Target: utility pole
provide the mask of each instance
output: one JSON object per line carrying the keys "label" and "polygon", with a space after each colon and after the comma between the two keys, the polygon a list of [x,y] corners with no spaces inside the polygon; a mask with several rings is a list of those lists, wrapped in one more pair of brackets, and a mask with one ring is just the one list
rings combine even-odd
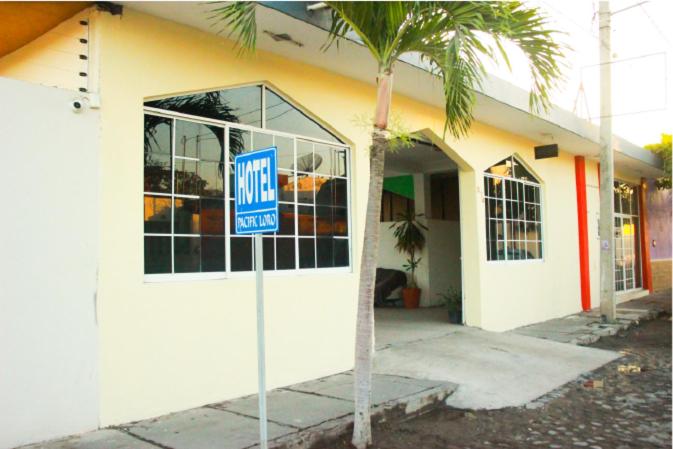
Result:
{"label": "utility pole", "polygon": [[614,231],[614,201],[613,197],[614,173],[614,161],[612,141],[611,69],[611,15],[608,0],[600,0],[599,5],[600,92],[600,218],[599,227],[601,248],[600,255],[600,310],[602,319],[609,322],[615,321],[616,316],[615,288]]}

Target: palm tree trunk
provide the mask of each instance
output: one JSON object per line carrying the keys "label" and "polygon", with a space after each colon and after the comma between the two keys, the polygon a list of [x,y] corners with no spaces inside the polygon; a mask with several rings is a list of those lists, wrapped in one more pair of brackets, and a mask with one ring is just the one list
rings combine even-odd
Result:
{"label": "palm tree trunk", "polygon": [[360,268],[359,291],[356,331],[355,364],[354,370],[355,376],[354,388],[355,410],[352,444],[357,449],[364,449],[372,442],[370,409],[374,347],[374,314],[373,305],[376,269],[377,265],[379,245],[380,216],[385,157],[385,152],[388,145],[386,129],[391,98],[392,77],[391,73],[384,73],[378,78],[377,104],[374,129],[372,133],[372,145],[370,149],[370,173],[363,248]]}

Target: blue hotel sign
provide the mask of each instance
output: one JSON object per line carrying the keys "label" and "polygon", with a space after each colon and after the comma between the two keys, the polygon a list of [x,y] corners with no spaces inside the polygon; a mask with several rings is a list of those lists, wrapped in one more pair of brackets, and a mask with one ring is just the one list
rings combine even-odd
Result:
{"label": "blue hotel sign", "polygon": [[266,149],[240,154],[235,157],[235,190],[234,194],[235,200],[235,224],[236,234],[252,234],[270,232],[277,232],[279,222],[278,215],[277,150],[275,146]]}

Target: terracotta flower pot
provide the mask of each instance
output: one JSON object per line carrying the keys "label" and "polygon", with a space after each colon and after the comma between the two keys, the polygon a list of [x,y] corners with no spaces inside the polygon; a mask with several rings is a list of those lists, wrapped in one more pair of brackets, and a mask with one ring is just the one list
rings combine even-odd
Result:
{"label": "terracotta flower pot", "polygon": [[420,301],[421,290],[418,288],[404,288],[402,291],[403,302],[406,309],[414,309],[419,307]]}

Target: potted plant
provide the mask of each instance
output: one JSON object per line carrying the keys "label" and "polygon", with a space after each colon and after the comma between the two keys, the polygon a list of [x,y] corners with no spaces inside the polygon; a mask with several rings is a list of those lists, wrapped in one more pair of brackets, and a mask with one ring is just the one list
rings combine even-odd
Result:
{"label": "potted plant", "polygon": [[417,219],[423,215],[409,211],[398,215],[399,219],[391,225],[391,229],[395,229],[394,234],[396,241],[395,248],[400,252],[408,255],[407,263],[403,266],[410,274],[410,279],[406,288],[402,289],[402,294],[405,308],[417,308],[420,303],[421,290],[417,287],[415,272],[421,260],[421,257],[416,257],[416,253],[422,250],[425,244],[425,237],[422,230],[429,230],[424,224],[420,223]]}
{"label": "potted plant", "polygon": [[456,324],[462,324],[462,296],[460,290],[456,289],[450,286],[446,293],[440,294],[447,308],[449,317],[449,322]]}

